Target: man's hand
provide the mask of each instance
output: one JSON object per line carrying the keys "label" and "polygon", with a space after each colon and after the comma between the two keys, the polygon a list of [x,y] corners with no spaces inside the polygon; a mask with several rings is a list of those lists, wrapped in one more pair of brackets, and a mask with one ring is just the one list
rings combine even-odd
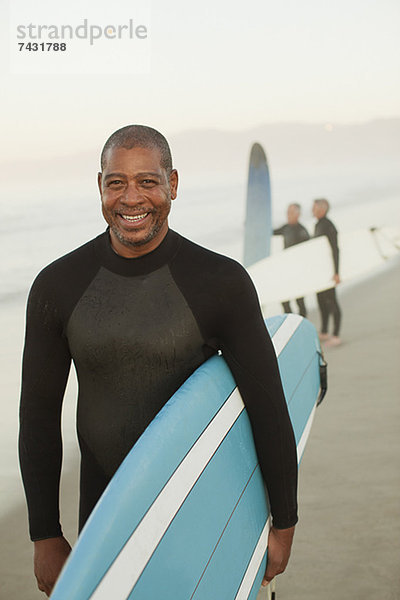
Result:
{"label": "man's hand", "polygon": [[335,273],[337,274],[334,274],[333,279],[336,285],[337,284],[341,283],[341,280],[339,274]]}
{"label": "man's hand", "polygon": [[293,527],[286,529],[277,529],[271,526],[268,539],[268,551],[267,566],[263,581],[262,582],[262,586],[267,586],[272,579],[277,575],[283,573],[289,560],[295,527]]}
{"label": "man's hand", "polygon": [[34,542],[34,572],[37,582],[39,590],[45,592],[46,596],[50,596],[51,592],[63,566],[72,548],[64,537],[55,537]]}

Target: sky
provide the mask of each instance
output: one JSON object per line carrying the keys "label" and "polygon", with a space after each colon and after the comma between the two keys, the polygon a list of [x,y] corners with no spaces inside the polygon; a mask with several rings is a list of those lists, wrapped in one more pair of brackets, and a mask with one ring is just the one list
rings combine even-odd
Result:
{"label": "sky", "polygon": [[[111,54],[103,61],[105,71],[98,74],[10,74],[8,44],[16,44],[15,35],[9,24],[10,3],[1,0],[2,13],[7,17],[1,20],[1,58],[2,82],[0,99],[3,142],[0,152],[0,162],[32,157],[41,158],[71,154],[101,146],[108,135],[120,126],[134,122],[152,125],[168,135],[189,129],[214,128],[227,131],[242,130],[264,123],[291,122],[351,123],[400,116],[400,45],[398,31],[400,4],[397,0],[301,0],[246,0],[205,0],[201,2],[153,0],[146,15],[151,53],[151,63],[147,73],[118,72],[118,63]],[[88,0],[70,0],[65,4],[39,0],[30,6],[61,12],[64,19],[73,14],[100,19],[98,6]],[[129,14],[136,18],[148,0],[114,0],[105,13],[117,21]],[[23,0],[15,0],[14,6],[23,5]]]}

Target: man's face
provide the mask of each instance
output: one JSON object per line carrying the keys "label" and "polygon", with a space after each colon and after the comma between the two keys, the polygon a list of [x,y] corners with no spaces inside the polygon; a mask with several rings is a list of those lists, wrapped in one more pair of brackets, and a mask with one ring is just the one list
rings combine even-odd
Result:
{"label": "man's face", "polygon": [[176,198],[177,191],[178,177],[176,170],[171,171],[170,177],[160,163],[160,152],[156,149],[151,149],[138,147],[133,149],[115,148],[108,151],[103,172],[98,174],[98,182],[101,198],[103,215],[110,228],[111,243],[115,251],[123,257],[137,257],[148,253],[156,248],[164,238],[168,230],[168,217],[172,200]]}
{"label": "man's face", "polygon": [[326,213],[326,210],[324,206],[318,203],[314,203],[312,209],[312,213],[315,218],[319,219],[323,217]]}
{"label": "man's face", "polygon": [[290,205],[287,210],[287,218],[288,224],[293,225],[294,225],[298,222],[299,216],[299,210],[296,206]]}

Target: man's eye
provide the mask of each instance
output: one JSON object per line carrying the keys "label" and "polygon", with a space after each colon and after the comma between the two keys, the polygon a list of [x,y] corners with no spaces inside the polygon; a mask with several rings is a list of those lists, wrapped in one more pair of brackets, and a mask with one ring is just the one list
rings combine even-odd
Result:
{"label": "man's eye", "polygon": [[123,185],[123,182],[120,180],[113,180],[109,182],[108,185],[111,186],[115,187]]}
{"label": "man's eye", "polygon": [[150,179],[145,179],[143,180],[142,181],[142,185],[149,186],[153,186],[157,184],[158,183],[154,180]]}

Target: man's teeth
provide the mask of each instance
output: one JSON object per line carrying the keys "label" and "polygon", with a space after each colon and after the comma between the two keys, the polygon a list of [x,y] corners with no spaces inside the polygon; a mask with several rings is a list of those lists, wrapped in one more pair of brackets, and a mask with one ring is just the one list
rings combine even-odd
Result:
{"label": "man's teeth", "polygon": [[131,216],[133,215],[122,215],[122,217],[126,220],[133,222],[136,222],[141,220],[145,218],[148,214],[149,213],[145,213],[143,214],[137,215]]}

